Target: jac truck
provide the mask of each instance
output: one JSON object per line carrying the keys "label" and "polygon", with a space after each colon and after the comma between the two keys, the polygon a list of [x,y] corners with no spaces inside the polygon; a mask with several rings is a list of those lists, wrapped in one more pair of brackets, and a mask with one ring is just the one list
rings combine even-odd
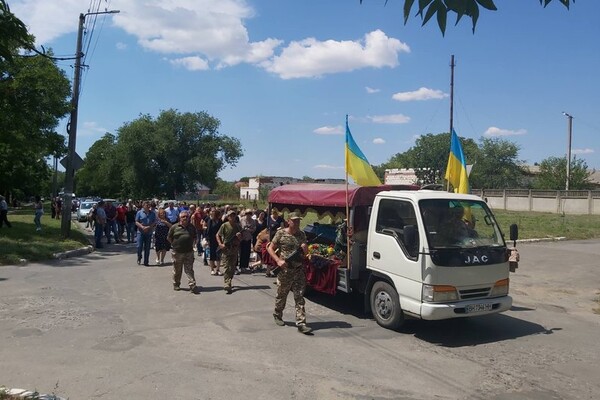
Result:
{"label": "jac truck", "polygon": [[[391,329],[398,329],[406,318],[433,320],[479,316],[506,311],[512,306],[512,299],[509,295],[509,250],[502,232],[491,210],[479,196],[430,190],[419,190],[414,186],[406,186],[399,189],[391,186],[365,187],[341,184],[318,184],[308,183],[279,186],[271,191],[268,198],[270,210],[274,208],[281,212],[299,211],[309,223],[303,228],[310,242],[331,243],[340,238],[340,224],[347,225],[344,256],[327,275],[336,292],[358,293],[364,296],[366,310],[371,312],[379,325]],[[510,228],[510,240],[517,241],[518,227],[513,224]],[[317,290],[323,287],[320,280]]]}

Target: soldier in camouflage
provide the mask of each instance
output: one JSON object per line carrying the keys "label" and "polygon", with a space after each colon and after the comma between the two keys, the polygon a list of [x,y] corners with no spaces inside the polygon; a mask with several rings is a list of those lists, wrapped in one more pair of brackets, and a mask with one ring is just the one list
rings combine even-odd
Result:
{"label": "soldier in camouflage", "polygon": [[308,334],[313,331],[306,323],[304,291],[306,284],[306,280],[303,261],[308,249],[305,233],[299,229],[301,218],[298,212],[293,212],[288,215],[287,221],[288,225],[287,228],[278,230],[267,248],[269,253],[280,269],[278,276],[279,283],[275,303],[274,317],[275,323],[279,326],[284,326],[285,324],[282,319],[288,294],[291,290],[294,296],[296,316],[296,323],[299,333]]}
{"label": "soldier in camouflage", "polygon": [[231,210],[226,214],[227,220],[219,229],[216,236],[216,240],[218,245],[221,250],[221,263],[224,267],[224,289],[227,295],[232,293],[232,281],[236,266],[241,237],[242,237],[240,224],[237,221],[237,215],[235,211]]}

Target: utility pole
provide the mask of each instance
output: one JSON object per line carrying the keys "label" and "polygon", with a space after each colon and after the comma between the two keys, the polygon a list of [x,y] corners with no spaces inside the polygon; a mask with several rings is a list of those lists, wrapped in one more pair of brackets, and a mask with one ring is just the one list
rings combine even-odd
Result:
{"label": "utility pole", "polygon": [[568,118],[568,141],[566,167],[566,181],[565,190],[567,191],[569,190],[570,178],[571,151],[572,143],[572,128],[573,116],[565,112],[562,113]]}
{"label": "utility pole", "polygon": [[83,55],[82,50],[82,41],[85,18],[89,15],[93,15],[118,13],[118,10],[111,11],[84,13],[80,14],[75,57],[74,78],[71,105],[70,121],[67,126],[68,135],[68,151],[66,159],[65,178],[65,182],[63,198],[63,204],[61,220],[61,232],[63,237],[67,238],[70,236],[71,220],[71,214],[74,186],[74,169],[73,164],[76,153],[76,144],[77,126],[81,71],[81,64]]}

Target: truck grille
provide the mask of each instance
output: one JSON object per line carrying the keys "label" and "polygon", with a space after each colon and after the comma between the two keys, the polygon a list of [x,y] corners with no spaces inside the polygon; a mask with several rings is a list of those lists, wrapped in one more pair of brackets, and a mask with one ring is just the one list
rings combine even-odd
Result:
{"label": "truck grille", "polygon": [[465,300],[482,298],[486,298],[489,296],[491,289],[490,287],[481,287],[483,288],[479,288],[459,290],[460,298],[461,300]]}

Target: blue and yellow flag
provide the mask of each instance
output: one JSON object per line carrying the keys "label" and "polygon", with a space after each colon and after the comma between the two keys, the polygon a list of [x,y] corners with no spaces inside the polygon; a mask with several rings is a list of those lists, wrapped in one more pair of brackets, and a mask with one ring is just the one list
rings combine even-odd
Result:
{"label": "blue and yellow flag", "polygon": [[469,187],[466,163],[460,140],[453,128],[452,128],[450,153],[445,175],[445,179],[450,182],[454,188],[454,191],[458,193],[469,193]]}
{"label": "blue and yellow flag", "polygon": [[352,136],[348,124],[348,118],[346,115],[346,136],[345,159],[345,166],[347,174],[349,174],[358,185],[363,186],[379,186],[381,183],[365,156],[357,145]]}

